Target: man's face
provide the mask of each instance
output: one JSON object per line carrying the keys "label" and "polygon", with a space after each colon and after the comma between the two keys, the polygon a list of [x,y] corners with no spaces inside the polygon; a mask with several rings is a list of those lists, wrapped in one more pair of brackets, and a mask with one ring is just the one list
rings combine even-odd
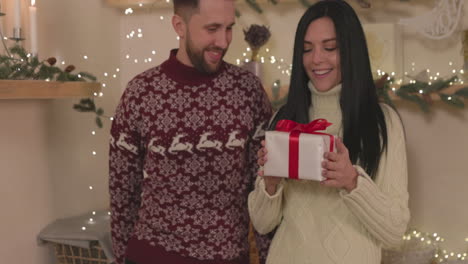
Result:
{"label": "man's face", "polygon": [[187,24],[187,30],[185,36],[185,47],[188,58],[193,66],[201,72],[208,73],[215,73],[219,68],[223,58],[232,40],[232,29],[235,19],[235,12],[234,1],[230,0],[200,0],[199,5],[199,12],[194,13]]}

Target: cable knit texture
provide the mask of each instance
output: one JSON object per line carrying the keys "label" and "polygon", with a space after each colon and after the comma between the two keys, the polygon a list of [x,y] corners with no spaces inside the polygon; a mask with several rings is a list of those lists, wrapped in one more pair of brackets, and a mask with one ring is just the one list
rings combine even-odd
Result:
{"label": "cable knit texture", "polygon": [[[266,233],[279,225],[271,245],[267,259],[267,264],[340,264],[345,263],[376,264],[381,262],[381,247],[393,247],[401,243],[409,218],[407,183],[407,166],[404,131],[398,114],[387,105],[382,104],[388,131],[388,150],[382,156],[375,181],[371,179],[361,167],[355,166],[359,173],[357,187],[350,193],[344,190],[324,187],[315,181],[295,180],[283,179],[276,193],[270,197],[266,191],[263,179],[257,177],[255,190],[249,195],[249,210],[254,227],[261,233]],[[326,92],[319,92],[309,83],[313,95],[310,113],[311,120],[319,118],[325,118],[333,123],[325,132],[341,136],[341,114],[339,105],[340,85]]]}
{"label": "cable knit texture", "polygon": [[[169,59],[161,65],[140,74],[130,81],[118,106],[111,130],[110,159],[110,179],[109,184],[112,215],[112,235],[117,264],[122,264],[125,257],[139,264],[170,263],[184,264],[207,263],[248,263],[248,237],[249,219],[247,207],[247,196],[253,188],[257,170],[256,157],[263,131],[271,115],[271,108],[260,81],[252,73],[224,62],[219,71],[210,75],[202,74],[178,61],[174,49]],[[260,255],[265,257],[269,239],[263,236],[257,242],[261,250]]]}

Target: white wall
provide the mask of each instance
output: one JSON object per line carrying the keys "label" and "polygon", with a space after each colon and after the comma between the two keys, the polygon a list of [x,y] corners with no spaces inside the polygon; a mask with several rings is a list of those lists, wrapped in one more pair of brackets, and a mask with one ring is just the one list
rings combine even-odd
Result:
{"label": "white wall", "polygon": [[[34,238],[43,226],[56,218],[76,215],[97,209],[106,208],[108,203],[107,178],[107,153],[108,132],[110,123],[106,120],[104,129],[97,129],[93,122],[93,115],[77,113],[70,107],[78,100],[41,100],[37,101],[19,100],[0,100],[0,166],[2,170],[0,178],[0,208],[3,212],[0,232],[4,237],[0,243],[0,254],[4,263],[51,263],[46,249],[36,245]],[[98,104],[104,107],[107,114],[112,115],[123,88],[128,80],[139,72],[159,64],[167,58],[170,49],[178,45],[170,23],[171,9],[136,11],[132,16],[124,16],[123,12],[105,6],[102,1],[88,0],[39,0],[38,4],[39,48],[41,58],[52,56],[98,76],[107,86],[104,90],[104,97],[97,100]],[[468,141],[466,137],[468,110],[455,110],[440,103],[433,106],[433,113],[425,116],[417,107],[401,101],[398,106],[407,130],[410,171],[409,185],[411,198],[412,225],[423,231],[441,233],[446,239],[445,245],[449,250],[460,251],[465,249],[464,238],[468,236],[466,225],[468,214],[463,205],[468,198],[468,194],[463,187],[468,185],[467,172],[463,165],[468,161]],[[237,58],[242,58],[247,46],[243,39],[242,29],[253,23],[269,25],[273,34],[269,43],[270,53],[266,55],[284,59],[286,67],[291,61],[292,47],[297,22],[304,10],[299,4],[282,4],[276,7],[266,7],[264,15],[259,15],[243,5],[239,7],[243,17],[238,19],[231,48],[226,57],[227,61],[235,63]],[[459,69],[462,65],[460,35],[455,35],[452,39],[441,41],[430,41],[407,29],[403,33],[403,68],[411,71],[411,63],[415,61],[415,72],[430,67],[433,72],[439,71],[443,75],[449,75],[451,68],[447,66],[450,61]],[[364,23],[394,23],[401,17],[410,17],[425,13],[432,8],[431,1],[417,1],[409,2],[389,1],[375,1],[373,9],[365,10],[356,7]],[[276,69],[277,65],[265,64],[265,87],[269,87],[272,81],[279,79],[286,85],[289,78]],[[126,39],[126,35],[133,30],[137,33],[138,27],[143,30],[143,38]],[[12,13],[11,0],[1,0],[3,10],[9,9],[8,14]],[[4,29],[9,33],[11,16],[3,19]],[[23,23],[27,25],[27,12],[24,5]],[[117,78],[104,77],[104,73],[117,74]],[[98,153],[95,157],[90,153],[94,150]],[[89,60],[83,60],[83,55],[89,56]],[[90,135],[93,130],[97,132],[96,136]],[[94,187],[93,192],[88,189],[89,185]],[[468,22],[465,18],[464,25],[468,28]],[[152,62],[143,62],[150,57]],[[408,6],[415,2],[419,6]]]}
{"label": "white wall", "polygon": [[[98,129],[94,123],[94,115],[78,113],[72,109],[72,105],[79,101],[74,99],[40,100],[0,100],[0,209],[2,213],[0,232],[3,237],[0,241],[0,254],[2,263],[53,263],[49,249],[37,245],[36,237],[40,230],[55,219],[77,215],[94,210],[103,209],[108,207],[107,174],[107,153],[109,121],[104,121],[104,129]],[[104,97],[96,100],[108,115],[112,115],[120,93],[120,75],[116,78],[105,78],[102,74],[106,71],[114,73],[119,64],[119,16],[117,10],[106,7],[102,1],[88,0],[37,0],[38,18],[39,52],[40,58],[56,57],[59,63],[65,60],[65,66],[72,64],[76,66],[76,71],[86,71],[94,74],[108,86],[103,89]],[[5,34],[11,36],[13,0],[1,0],[2,10],[8,15],[1,18]],[[24,37],[29,38],[27,3],[30,1],[22,0],[22,23],[24,31]],[[95,157],[91,154],[94,149],[98,153]],[[29,40],[22,43],[29,48]],[[94,187],[93,192],[88,189],[89,184]],[[95,137],[90,132],[94,130],[98,133]],[[88,60],[83,59],[84,55],[90,56]]]}

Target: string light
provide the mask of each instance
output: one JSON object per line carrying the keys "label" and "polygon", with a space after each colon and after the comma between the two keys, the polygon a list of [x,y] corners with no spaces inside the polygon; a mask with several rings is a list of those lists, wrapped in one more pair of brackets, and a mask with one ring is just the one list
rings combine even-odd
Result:
{"label": "string light", "polygon": [[131,8],[127,8],[125,11],[125,15],[128,15],[133,13],[133,9]]}

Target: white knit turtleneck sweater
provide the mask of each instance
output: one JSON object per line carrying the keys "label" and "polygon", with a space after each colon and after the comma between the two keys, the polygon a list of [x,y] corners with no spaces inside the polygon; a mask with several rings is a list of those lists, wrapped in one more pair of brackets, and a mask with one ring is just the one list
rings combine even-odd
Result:
{"label": "white knit turtleneck sweater", "polygon": [[[279,185],[275,194],[271,196],[266,192],[263,178],[257,177],[255,190],[250,193],[248,203],[250,215],[254,226],[260,233],[267,233],[279,226],[269,250],[267,264],[326,264],[330,263],[373,264],[380,263],[382,247],[391,247],[400,244],[409,220],[407,182],[407,166],[404,131],[400,120],[396,112],[386,105],[381,105],[386,119],[388,135],[388,149],[381,159],[376,179],[372,180],[361,167],[357,166],[359,174],[357,187],[351,192],[322,186],[317,181],[297,180],[283,180]],[[310,120],[324,118],[333,124],[325,132],[342,136],[341,123],[342,119],[339,104],[340,85],[326,92],[319,92],[309,83],[312,94],[312,106],[309,112]]]}

